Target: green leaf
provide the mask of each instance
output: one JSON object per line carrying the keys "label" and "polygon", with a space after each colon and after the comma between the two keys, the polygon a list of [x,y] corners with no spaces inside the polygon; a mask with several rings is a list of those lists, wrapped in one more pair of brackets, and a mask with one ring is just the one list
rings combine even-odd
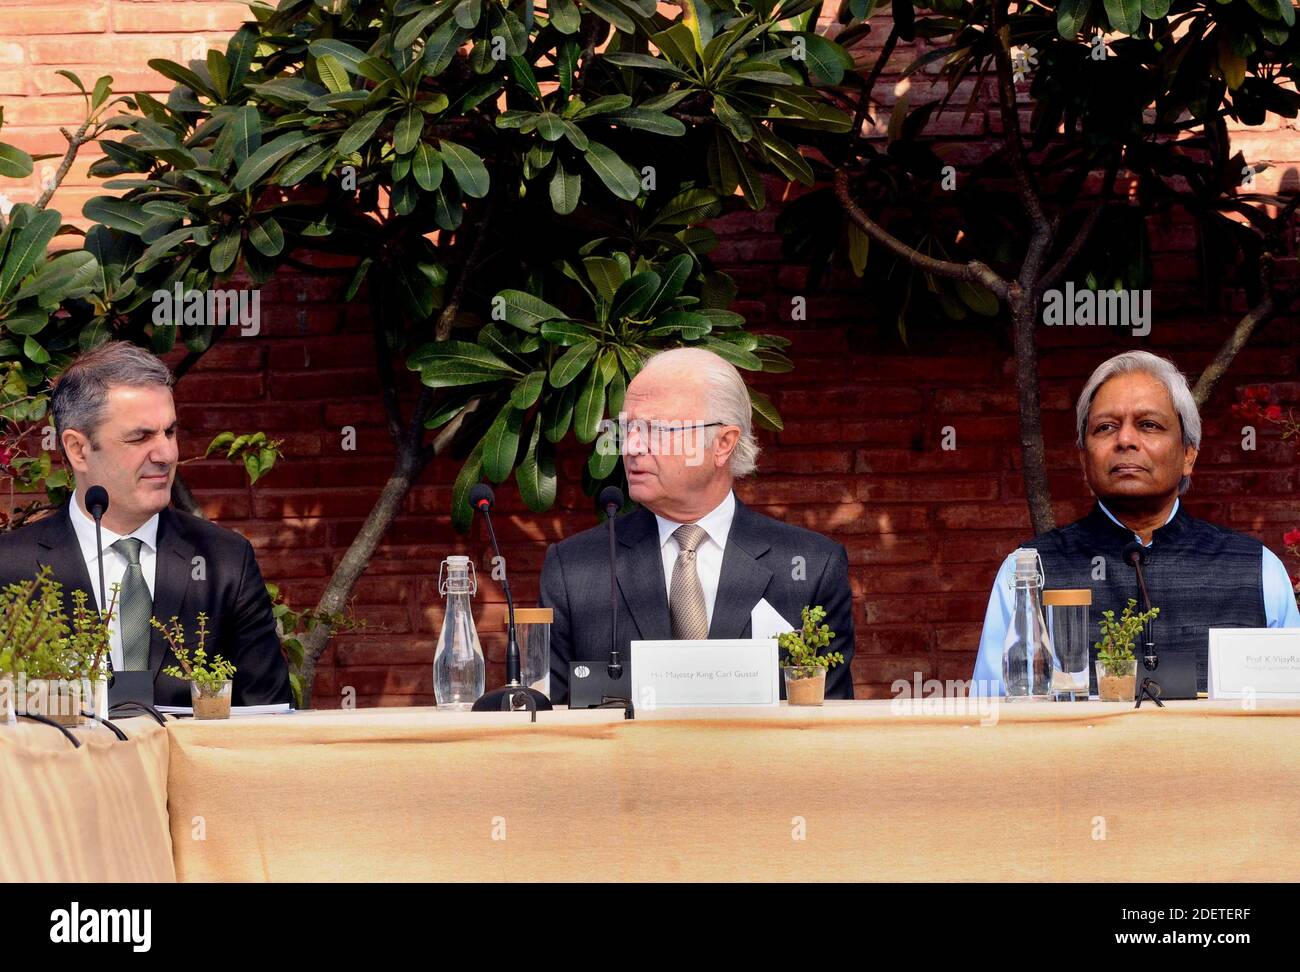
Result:
{"label": "green leaf", "polygon": [[500,307],[505,321],[528,333],[535,333],[543,321],[566,318],[564,312],[535,296],[523,291],[508,289],[499,292],[493,308]]}
{"label": "green leaf", "polygon": [[396,33],[393,38],[394,48],[403,49],[410,48],[425,28],[444,11],[443,4],[436,4],[424,10],[406,22]]}
{"label": "green leaf", "polygon": [[608,120],[624,127],[648,131],[658,134],[675,137],[685,135],[685,125],[678,119],[664,113],[637,107],[633,107],[607,115]]}
{"label": "green leaf", "polygon": [[541,328],[541,336],[550,343],[562,346],[571,346],[582,341],[591,339],[592,335],[590,330],[579,322],[566,320],[549,320],[542,323]]}
{"label": "green leaf", "polygon": [[316,62],[317,70],[323,84],[333,93],[340,93],[352,90],[351,81],[347,71],[342,62],[332,55],[327,54],[318,58]]}
{"label": "green leaf", "polygon": [[553,388],[563,388],[573,382],[595,356],[599,347],[596,341],[588,339],[571,347],[555,362],[550,373],[550,382]]}
{"label": "green leaf", "polygon": [[603,300],[607,302],[612,300],[619,287],[626,280],[628,275],[624,273],[619,263],[611,258],[603,257],[585,257],[583,263],[589,277]]}
{"label": "green leaf", "polygon": [[826,84],[837,85],[842,82],[846,71],[852,70],[855,66],[853,58],[845,49],[835,42],[815,33],[804,33],[797,36],[804,38],[806,61],[810,72],[819,80]]}
{"label": "green leaf", "polygon": [[481,159],[469,149],[446,139],[440,139],[440,149],[443,160],[464,193],[472,197],[481,198],[487,194],[490,181],[488,172]]}
{"label": "green leaf", "polygon": [[720,215],[722,208],[721,200],[716,193],[708,189],[688,189],[673,198],[659,210],[650,224],[651,228],[658,226],[686,226],[700,223]]}
{"label": "green leaf", "polygon": [[524,376],[515,386],[511,394],[511,402],[517,409],[526,410],[537,402],[545,386],[546,372],[542,370],[536,370]]}
{"label": "green leaf", "polygon": [[584,157],[588,164],[609,190],[617,197],[628,201],[635,200],[640,192],[640,180],[636,172],[612,150],[598,142],[590,141]]}
{"label": "green leaf", "polygon": [[423,132],[424,120],[422,112],[417,107],[409,107],[399,120],[394,130],[394,145],[396,152],[400,155],[406,155],[413,152]]}
{"label": "green leaf", "polygon": [[664,59],[641,53],[612,52],[603,55],[605,60],[621,67],[638,68],[642,70],[651,70],[666,74],[680,80],[689,80],[689,74]]}
{"label": "green leaf", "polygon": [[228,113],[226,122],[213,147],[213,158],[220,160],[218,168],[224,170],[232,161],[237,168],[245,163],[251,154],[261,146],[261,118],[257,108],[248,105],[231,109],[223,109]]}
{"label": "green leaf", "polygon": [[650,305],[655,295],[660,289],[662,282],[660,275],[653,271],[645,271],[634,275],[622,284],[614,296],[609,315],[610,321],[617,321],[624,318],[640,318]]}
{"label": "green leaf", "polygon": [[230,66],[224,54],[217,50],[209,49],[206,55],[206,62],[208,73],[217,94],[223,100],[228,97],[230,89],[229,85],[230,79]]}
{"label": "green leaf", "polygon": [[568,215],[574,211],[579,201],[581,190],[581,178],[580,174],[568,172],[561,162],[557,161],[549,186],[549,194],[553,209],[557,214]]}
{"label": "green leaf", "polygon": [[460,532],[466,532],[472,520],[473,511],[468,501],[470,488],[480,481],[482,474],[484,441],[480,440],[471,452],[454,481],[452,493],[452,507],[451,516],[453,526]]}
{"label": "green leaf", "polygon": [[420,188],[427,192],[431,192],[438,188],[442,181],[444,172],[444,168],[441,155],[427,143],[421,142],[416,146],[414,157],[411,164],[412,174]]}
{"label": "green leaf", "polygon": [[1111,25],[1116,31],[1131,35],[1135,34],[1140,27],[1142,14],[1142,0],[1104,0],[1104,7]]}
{"label": "green leaf", "polygon": [[350,74],[359,74],[359,65],[370,56],[354,46],[332,38],[326,38],[312,41],[309,46],[309,53],[318,59],[328,56],[333,58],[345,67]]}
{"label": "green leaf", "polygon": [[83,217],[102,224],[110,228],[140,236],[150,219],[138,204],[112,196],[100,196],[88,200],[83,207]]}
{"label": "green leaf", "polygon": [[549,509],[555,502],[557,490],[557,479],[554,458],[548,444],[541,437],[543,422],[540,416],[533,423],[526,452],[516,472],[516,478],[521,498],[530,511],[541,513]]}
{"label": "green leaf", "polygon": [[209,256],[211,269],[218,274],[224,273],[234,266],[238,257],[241,240],[241,234],[238,229],[234,229],[221,238],[211,249]]}
{"label": "green leaf", "polygon": [[387,109],[376,109],[363,115],[349,127],[340,140],[336,148],[337,153],[344,157],[349,156],[356,152],[372,138],[387,115]]}
{"label": "green leaf", "polygon": [[1063,39],[1072,41],[1077,37],[1091,8],[1093,0],[1059,0],[1056,19],[1058,33]]}
{"label": "green leaf", "polygon": [[755,355],[730,342],[711,338],[705,338],[700,342],[700,346],[708,348],[737,367],[748,370],[757,371],[762,370],[762,361]]}
{"label": "green leaf", "polygon": [[323,163],[335,152],[330,146],[315,145],[308,148],[283,166],[278,172],[276,182],[282,186],[293,186],[322,168]]}
{"label": "green leaf", "polygon": [[231,184],[235,190],[242,191],[247,189],[289,154],[306,145],[316,143],[322,139],[323,135],[312,135],[302,132],[290,132],[263,145],[247,159],[237,172]]}
{"label": "green leaf", "polygon": [[28,359],[37,364],[47,364],[50,360],[50,356],[47,350],[32,336],[26,336],[23,343],[24,354]]}
{"label": "green leaf", "polygon": [[[20,229],[12,230],[12,239],[0,265],[0,301],[5,298],[45,255],[46,248],[58,230],[60,223],[60,214],[49,209],[35,213]],[[93,199],[87,203],[88,208],[97,199]],[[99,199],[107,199],[111,197],[95,197]]]}
{"label": "green leaf", "polygon": [[198,94],[211,98],[215,98],[215,93],[196,73],[176,63],[166,59],[152,59],[147,62],[148,66],[170,80],[188,87]]}
{"label": "green leaf", "polygon": [[233,34],[227,44],[226,54],[230,67],[230,83],[232,92],[237,89],[244,83],[255,55],[258,41],[256,31],[246,25]]}
{"label": "green leaf", "polygon": [[427,344],[411,354],[407,360],[407,369],[420,371],[422,384],[434,388],[476,383],[487,380],[497,380],[515,370],[487,349],[475,343],[460,341],[445,341]]}
{"label": "green leaf", "polygon": [[750,388],[749,393],[753,414],[757,424],[769,430],[778,432],[783,430],[784,424],[776,408],[768,397],[762,393]]}
{"label": "green leaf", "polygon": [[518,451],[524,413],[507,402],[483,438],[483,471],[489,480],[499,483],[505,480],[513,470]]}
{"label": "green leaf", "polygon": [[427,76],[436,76],[446,69],[452,61],[468,33],[453,20],[449,19],[426,40],[423,56],[423,70]]}
{"label": "green leaf", "polygon": [[273,217],[268,217],[260,221],[255,220],[250,223],[249,230],[249,241],[259,252],[266,256],[276,256],[283,250],[285,241],[283,232],[277,220]]}
{"label": "green leaf", "polygon": [[555,443],[564,438],[570,427],[574,408],[576,404],[578,388],[577,384],[571,384],[560,391],[546,396],[543,401],[541,416],[544,434],[548,442]]}
{"label": "green leaf", "polygon": [[[593,441],[598,433],[600,420],[604,416],[605,406],[605,379],[602,369],[594,364],[589,370],[578,397],[573,420],[574,435],[579,442],[586,443]],[[607,350],[602,354],[610,354]]]}
{"label": "green leaf", "polygon": [[548,0],[548,12],[552,24],[559,33],[567,35],[575,34],[580,26],[580,13],[572,0]]}
{"label": "green leaf", "polygon": [[32,174],[34,162],[29,154],[11,145],[0,143],[0,177],[16,179],[24,179]]}

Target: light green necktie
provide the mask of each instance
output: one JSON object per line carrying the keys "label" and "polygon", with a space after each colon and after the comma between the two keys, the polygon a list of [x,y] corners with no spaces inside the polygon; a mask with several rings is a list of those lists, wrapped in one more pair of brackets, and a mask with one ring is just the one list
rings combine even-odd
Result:
{"label": "light green necktie", "polygon": [[142,572],[139,557],[142,540],[128,536],[110,545],[127,559],[128,565],[121,584],[118,609],[122,636],[123,670],[144,670],[148,668],[151,631],[152,598]]}

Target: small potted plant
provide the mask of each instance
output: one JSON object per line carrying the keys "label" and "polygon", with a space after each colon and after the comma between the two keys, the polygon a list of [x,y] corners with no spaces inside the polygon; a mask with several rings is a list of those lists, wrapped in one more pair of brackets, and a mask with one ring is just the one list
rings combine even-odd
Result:
{"label": "small potted plant", "polygon": [[788,704],[820,706],[824,701],[826,671],[830,667],[844,662],[843,654],[836,652],[818,653],[827,647],[837,634],[821,623],[827,614],[821,605],[802,608],[802,629],[778,635],[778,645],[787,654],[781,665],[783,670]]}
{"label": "small potted plant", "polygon": [[1147,623],[1157,617],[1160,609],[1156,607],[1140,614],[1132,613],[1138,602],[1130,598],[1117,622],[1113,610],[1103,611],[1100,623],[1102,640],[1094,644],[1098,652],[1096,664],[1099,700],[1104,701],[1131,701],[1135,698],[1136,684],[1136,658],[1133,649],[1137,637]]}
{"label": "small potted plant", "polygon": [[29,582],[9,585],[0,594],[0,677],[5,681],[0,697],[0,718],[8,719],[11,713],[41,714],[63,725],[78,725],[83,708],[94,707],[96,690],[105,684],[113,604],[105,615],[87,608],[87,595],[82,590],[71,593],[74,605],[71,627],[63,608],[62,584],[54,580],[48,564]]}
{"label": "small potted plant", "polygon": [[206,650],[207,618],[205,613],[198,613],[198,645],[191,654],[185,643],[185,631],[175,616],[165,625],[156,618],[151,618],[151,624],[162,633],[179,664],[163,669],[166,674],[190,683],[194,719],[198,720],[227,719],[230,715],[232,678],[237,668],[219,654],[209,661]]}

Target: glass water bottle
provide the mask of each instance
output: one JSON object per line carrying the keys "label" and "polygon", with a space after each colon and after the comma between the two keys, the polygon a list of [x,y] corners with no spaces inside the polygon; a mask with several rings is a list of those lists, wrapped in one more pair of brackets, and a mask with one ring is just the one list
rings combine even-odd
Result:
{"label": "glass water bottle", "polygon": [[446,598],[444,621],[435,653],[433,669],[436,703],[439,707],[467,711],[485,691],[485,661],[471,611],[471,596],[478,590],[473,565],[467,556],[454,555],[447,557],[439,568],[439,593]]}
{"label": "glass water bottle", "polygon": [[1003,650],[1003,680],[1007,700],[1048,700],[1051,696],[1055,659],[1042,607],[1042,590],[1044,582],[1038,551],[1022,548],[1015,551],[1014,607]]}

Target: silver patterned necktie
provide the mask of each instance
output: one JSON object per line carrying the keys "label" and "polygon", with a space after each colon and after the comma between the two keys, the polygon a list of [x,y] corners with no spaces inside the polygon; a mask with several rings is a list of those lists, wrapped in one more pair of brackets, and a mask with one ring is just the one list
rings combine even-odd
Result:
{"label": "silver patterned necktie", "polygon": [[683,525],[673,532],[673,537],[680,550],[673,569],[670,597],[670,612],[674,639],[698,640],[708,638],[708,620],[703,589],[697,570],[696,558],[697,548],[707,537],[706,531],[697,525]]}
{"label": "silver patterned necktie", "polygon": [[152,598],[142,572],[139,557],[142,540],[129,536],[110,545],[126,558],[128,565],[124,574],[119,595],[118,610],[122,638],[123,670],[144,670],[148,668],[150,640],[150,619],[152,615]]}

